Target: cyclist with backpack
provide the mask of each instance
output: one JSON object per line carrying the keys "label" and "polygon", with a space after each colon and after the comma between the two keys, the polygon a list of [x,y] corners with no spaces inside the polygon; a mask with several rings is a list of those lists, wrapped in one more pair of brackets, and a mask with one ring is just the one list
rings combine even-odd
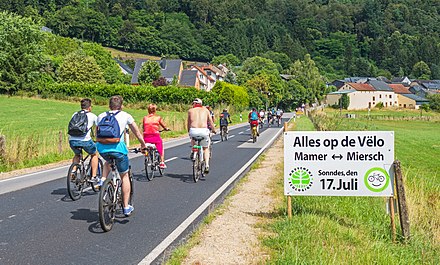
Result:
{"label": "cyclist with backpack", "polygon": [[251,112],[249,113],[248,117],[248,121],[250,124],[251,129],[252,131],[252,127],[255,126],[257,127],[257,136],[259,136],[259,130],[258,125],[260,118],[260,116],[256,109],[257,108],[253,108]]}
{"label": "cyclist with backpack", "polygon": [[98,116],[97,137],[97,149],[106,162],[104,166],[102,179],[99,182],[100,187],[111,170],[109,163],[113,158],[122,181],[123,209],[124,215],[129,216],[133,212],[134,208],[133,206],[128,204],[131,188],[128,174],[129,168],[128,150],[124,140],[124,129],[128,125],[135,135],[141,144],[141,150],[146,148],[144,140],[132,116],[126,112],[122,111],[123,103],[123,98],[120,96],[112,96],[109,101],[109,111],[102,113]]}
{"label": "cyclist with backpack", "polygon": [[224,125],[226,128],[226,132],[228,135],[228,124],[233,122],[230,120],[230,115],[227,110],[228,109],[224,109],[222,113],[220,115],[220,131]]}
{"label": "cyclist with backpack", "polygon": [[94,142],[91,137],[91,132],[93,125],[97,125],[97,116],[91,112],[91,99],[86,98],[81,100],[80,104],[81,106],[81,110],[73,114],[68,126],[69,143],[70,147],[75,154],[73,158],[73,163],[79,163],[80,158],[80,154],[83,150],[88,153],[91,157],[91,172],[92,176],[91,181],[96,182],[97,178],[96,179],[98,164],[98,155],[96,146]]}

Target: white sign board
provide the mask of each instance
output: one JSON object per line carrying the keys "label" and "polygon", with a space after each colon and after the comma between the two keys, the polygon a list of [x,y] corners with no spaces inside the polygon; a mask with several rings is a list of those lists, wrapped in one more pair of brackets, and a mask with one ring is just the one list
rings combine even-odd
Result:
{"label": "white sign board", "polygon": [[393,185],[394,174],[393,170],[394,154],[394,132],[390,131],[299,131],[284,133],[284,195],[323,196],[393,196]]}

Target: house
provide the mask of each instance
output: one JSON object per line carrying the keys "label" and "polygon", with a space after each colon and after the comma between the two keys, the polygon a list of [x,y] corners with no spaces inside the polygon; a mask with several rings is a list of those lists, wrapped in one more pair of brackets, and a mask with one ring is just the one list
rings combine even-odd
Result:
{"label": "house", "polygon": [[205,65],[200,67],[201,69],[205,71],[207,75],[217,81],[224,81],[225,77],[226,77],[226,73],[217,67],[211,64],[207,65]]}
{"label": "house", "polygon": [[388,84],[383,81],[377,80],[368,80],[366,84],[370,84],[378,93],[377,94],[378,97],[373,97],[372,100],[372,105],[375,106],[375,103],[382,102],[384,107],[389,107],[398,105],[397,104],[397,97],[393,90]]}
{"label": "house", "polygon": [[340,97],[345,93],[349,98],[349,103],[348,110],[374,108],[380,101],[384,107],[388,107],[395,106],[396,97],[391,87],[383,87],[383,81],[373,80],[373,81],[382,82],[380,83],[372,82],[378,88],[377,90],[371,83],[353,83],[349,82],[342,86],[338,91],[327,94],[326,101],[327,105],[337,105]]}
{"label": "house", "polygon": [[194,87],[198,89],[200,89],[200,81],[197,75],[197,73],[199,72],[188,69],[182,71],[180,80],[179,85],[181,86],[190,87]]}
{"label": "house", "polygon": [[117,59],[113,59],[118,63],[118,65],[123,74],[127,75],[128,74],[132,75],[133,73],[133,71],[129,66],[125,64],[121,61]]}
{"label": "house", "polygon": [[408,87],[406,87],[401,83],[397,84],[389,84],[389,85],[393,90],[396,95],[396,99],[395,105],[396,105],[401,108],[415,108],[416,104],[414,100],[410,99],[407,95],[415,95],[413,94],[412,94]]}
{"label": "house", "polygon": [[[163,77],[166,79],[167,83],[171,83],[174,79],[175,80],[179,83],[181,73],[183,69],[183,67],[182,60],[178,59],[160,59],[162,60],[158,60],[154,61],[159,64],[161,71],[161,77]],[[148,59],[138,59],[135,64],[135,68],[134,68],[132,77],[131,82],[132,85],[136,85],[140,83],[139,82],[138,78],[139,72],[144,62],[148,61]]]}
{"label": "house", "polygon": [[400,100],[399,105],[401,104],[403,108],[419,109],[421,105],[425,104],[429,104],[429,100],[425,98],[420,97],[411,93],[412,94],[404,94],[400,95],[402,96],[401,102]]}
{"label": "house", "polygon": [[209,91],[214,87],[216,80],[209,76],[208,75],[201,67],[194,65],[192,65],[190,70],[195,72],[196,70],[198,79],[199,79],[200,85],[199,89]]}
{"label": "house", "polygon": [[404,85],[404,86],[408,86],[411,84],[411,80],[408,77],[404,76],[406,77],[396,77],[391,80],[391,82],[395,84],[400,83]]}

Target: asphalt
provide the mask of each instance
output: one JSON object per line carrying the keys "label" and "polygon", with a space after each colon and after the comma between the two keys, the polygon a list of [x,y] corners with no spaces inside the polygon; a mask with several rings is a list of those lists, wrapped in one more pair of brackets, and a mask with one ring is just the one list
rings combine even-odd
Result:
{"label": "asphalt", "polygon": [[79,201],[72,201],[67,194],[65,178],[67,167],[38,172],[0,181],[0,264],[158,264],[168,257],[173,248],[184,240],[197,226],[204,216],[210,212],[223,198],[261,153],[272,144],[276,136],[280,135],[282,128],[264,128],[256,143],[251,143],[248,126],[236,126],[231,128],[228,141],[221,142],[218,134],[213,137],[213,158],[208,176],[195,184],[192,179],[192,164],[189,158],[190,146],[188,138],[167,142],[165,153],[168,167],[164,175],[149,181],[144,177],[143,160],[142,155],[131,155],[131,163],[135,179],[134,214],[127,218],[118,218],[110,232],[103,232],[98,222],[98,193],[87,191]]}

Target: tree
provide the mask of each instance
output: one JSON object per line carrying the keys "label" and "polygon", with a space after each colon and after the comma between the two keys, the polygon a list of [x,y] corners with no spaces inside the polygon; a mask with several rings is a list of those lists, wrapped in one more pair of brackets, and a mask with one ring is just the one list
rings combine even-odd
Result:
{"label": "tree", "polygon": [[217,65],[221,64],[229,68],[236,66],[240,64],[240,60],[234,55],[232,54],[228,54],[226,55],[222,55],[216,56],[212,59],[211,63]]}
{"label": "tree", "polygon": [[58,79],[62,82],[73,82],[96,83],[105,83],[102,70],[96,62],[96,60],[91,56],[86,55],[83,51],[77,51],[67,55],[64,60],[59,69],[58,74]]}
{"label": "tree", "polygon": [[431,94],[433,95],[428,95],[428,99],[430,100],[429,104],[429,108],[436,111],[440,111],[440,94]]}
{"label": "tree", "polygon": [[42,32],[39,26],[33,23],[31,19],[19,16],[6,12],[1,12],[0,15],[0,78],[0,90],[12,94],[19,90],[29,88],[39,75],[39,70],[42,65],[43,59],[43,41],[46,33]]}
{"label": "tree", "polygon": [[428,65],[423,61],[420,61],[413,65],[412,74],[413,76],[418,79],[422,79],[429,80],[431,75],[431,71]]}
{"label": "tree", "polygon": [[342,94],[341,98],[339,100],[339,106],[344,109],[347,109],[350,103],[350,99],[347,94]]}
{"label": "tree", "polygon": [[139,83],[142,84],[150,84],[161,76],[161,71],[160,67],[158,63],[154,61],[145,61],[142,65],[142,66],[139,72]]}

